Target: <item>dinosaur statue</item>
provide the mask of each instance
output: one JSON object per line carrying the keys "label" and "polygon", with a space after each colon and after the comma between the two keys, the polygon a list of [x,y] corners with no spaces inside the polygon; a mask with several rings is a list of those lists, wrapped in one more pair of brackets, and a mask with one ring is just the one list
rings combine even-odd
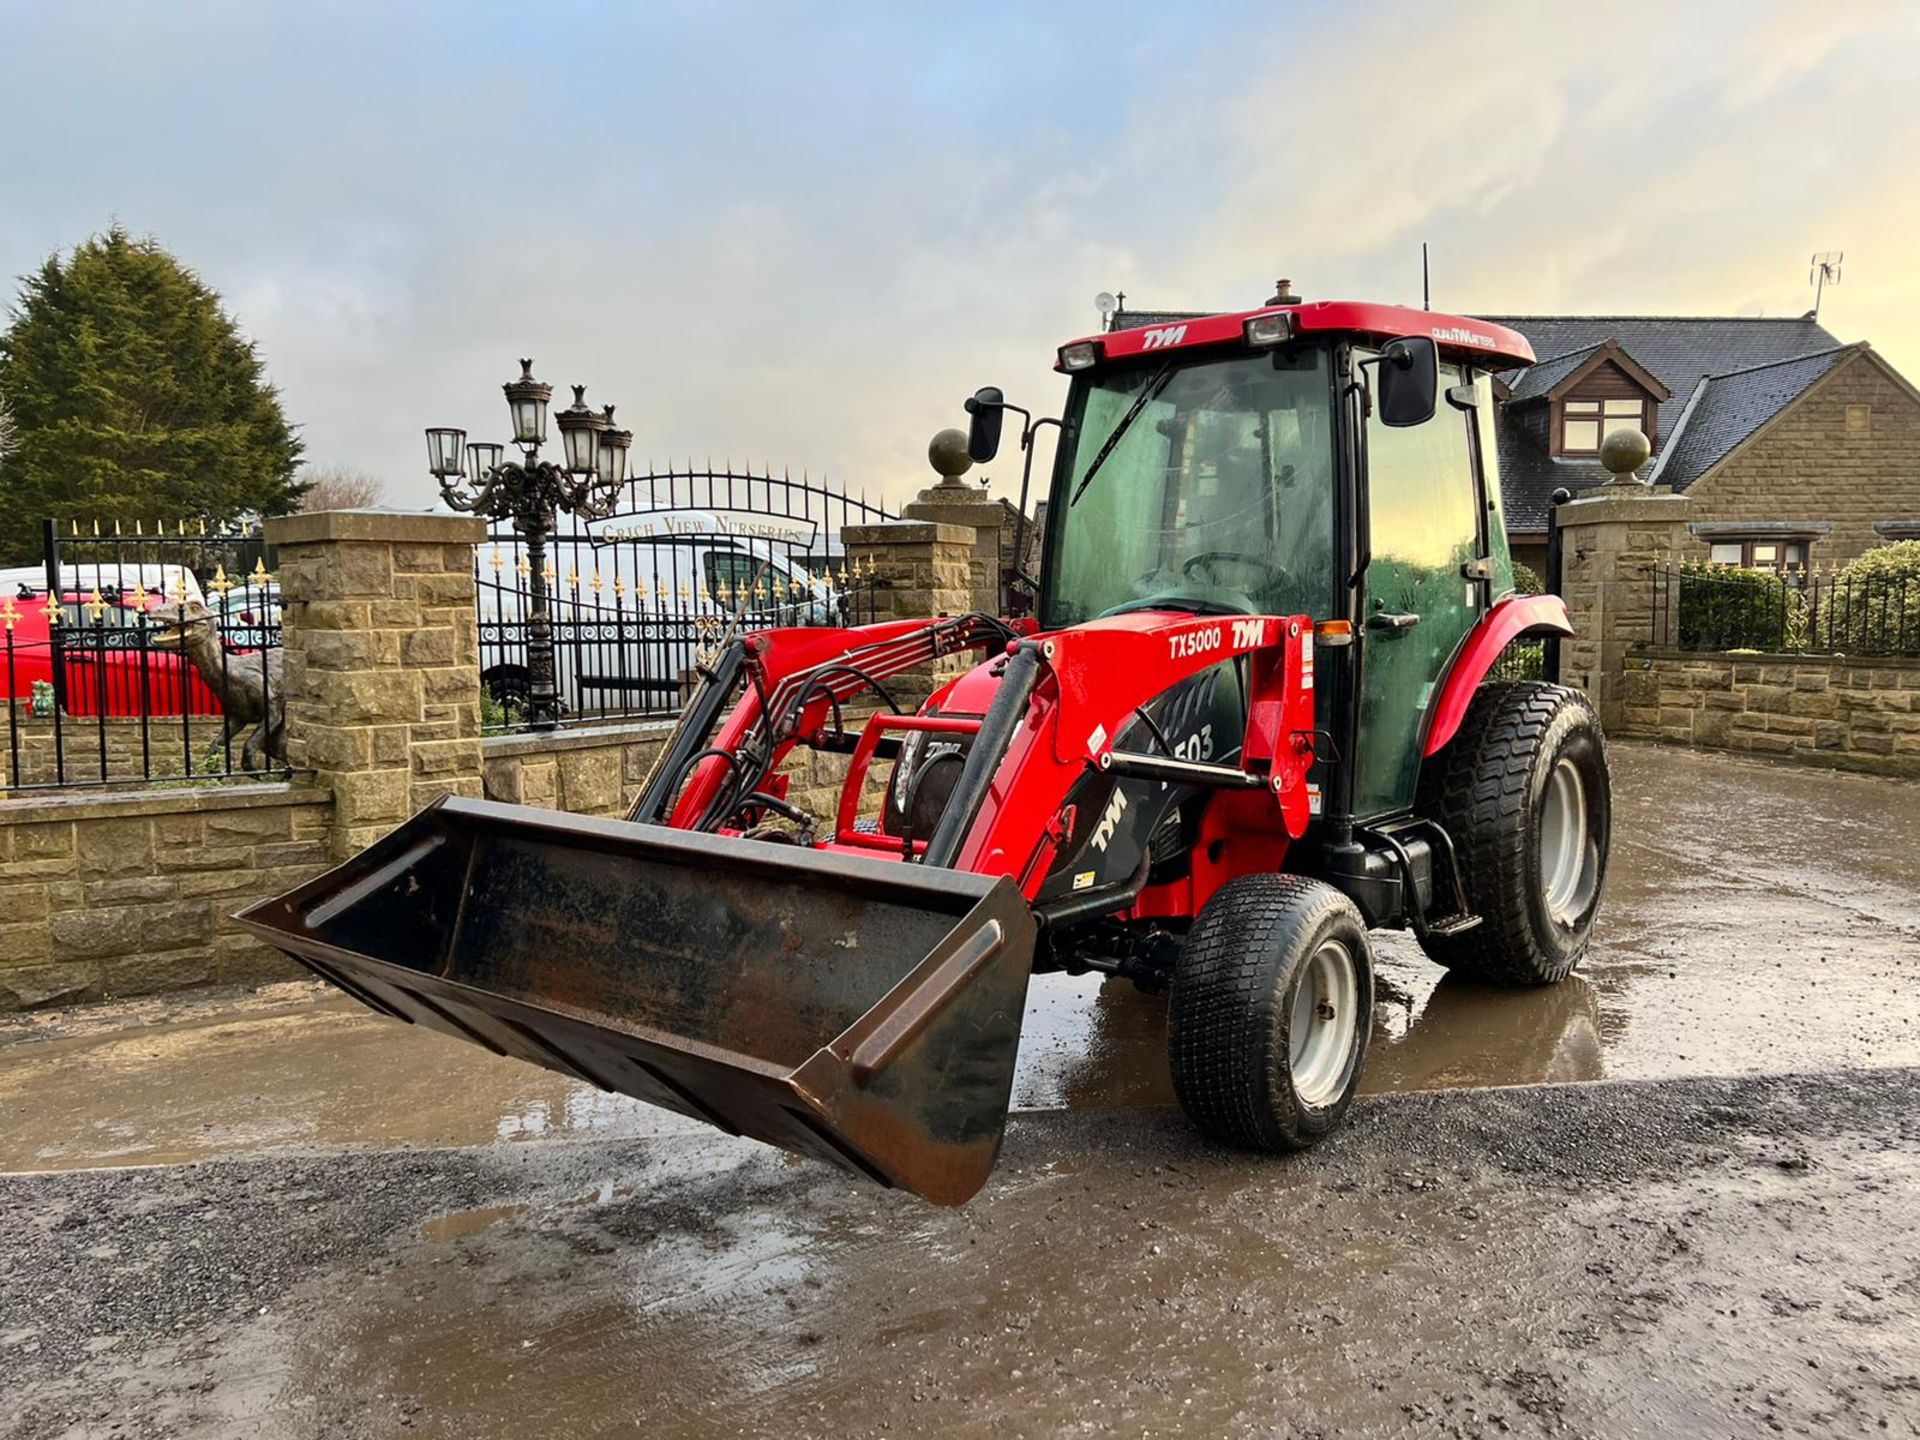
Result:
{"label": "dinosaur statue", "polygon": [[230,738],[249,724],[253,727],[241,747],[242,768],[249,771],[268,769],[269,762],[285,762],[283,652],[278,646],[245,653],[223,653],[214,614],[199,600],[186,599],[155,608],[149,616],[156,628],[148,641],[154,649],[177,651],[187,657],[220,701],[225,718],[225,733]]}

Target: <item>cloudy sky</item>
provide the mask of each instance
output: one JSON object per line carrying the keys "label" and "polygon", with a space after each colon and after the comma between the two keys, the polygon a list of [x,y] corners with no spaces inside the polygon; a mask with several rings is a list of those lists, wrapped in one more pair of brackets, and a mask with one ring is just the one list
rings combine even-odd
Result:
{"label": "cloudy sky", "polygon": [[[924,444],[981,382],[1045,411],[1058,402],[1053,347],[1096,326],[1093,294],[1118,289],[1145,308],[1258,304],[1283,273],[1307,296],[1419,301],[1419,243],[1432,245],[1436,307],[1467,313],[1797,313],[1809,307],[1808,254],[1844,248],[1846,275],[1822,315],[1842,340],[1866,339],[1920,380],[1920,5],[1707,4],[1119,4],[308,4],[0,0],[0,85],[17,120],[0,166],[0,273],[13,278],[114,220],[158,238],[216,287],[263,352],[313,460],[376,472],[396,504],[428,502],[421,426],[448,422],[497,438],[516,355],[618,407],[641,452],[803,467],[898,500],[928,481]],[[1018,481],[1003,456],[995,488]]]}

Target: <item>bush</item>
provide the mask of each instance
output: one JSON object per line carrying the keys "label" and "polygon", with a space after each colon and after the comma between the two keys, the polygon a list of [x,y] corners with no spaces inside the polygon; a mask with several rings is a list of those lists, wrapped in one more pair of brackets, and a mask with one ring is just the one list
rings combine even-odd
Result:
{"label": "bush", "polygon": [[1542,578],[1526,563],[1517,560],[1512,563],[1513,576],[1516,592],[1523,595],[1539,595],[1545,593]]}
{"label": "bush", "polygon": [[1482,683],[1506,680],[1545,680],[1545,647],[1542,639],[1522,637],[1509,643],[1486,674]]}
{"label": "bush", "polygon": [[516,703],[500,699],[487,687],[483,686],[480,695],[480,714],[482,730],[486,733],[503,732],[517,729],[523,717],[520,706]]}
{"label": "bush", "polygon": [[1815,617],[1816,638],[1824,648],[1857,655],[1920,654],[1920,541],[1904,541],[1870,550],[1844,566],[1832,579],[1820,585],[1819,610]]}
{"label": "bush", "polygon": [[1676,577],[1678,592],[1678,643],[1682,649],[1710,651],[1742,650],[1779,651],[1801,648],[1806,641],[1806,601],[1800,588],[1775,572],[1693,563],[1681,566]]}

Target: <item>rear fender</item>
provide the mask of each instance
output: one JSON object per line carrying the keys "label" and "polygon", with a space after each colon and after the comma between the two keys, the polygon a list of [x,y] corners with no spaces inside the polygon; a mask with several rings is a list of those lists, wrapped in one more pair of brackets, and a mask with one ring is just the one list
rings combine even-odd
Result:
{"label": "rear fender", "polygon": [[1430,713],[1428,733],[1422,755],[1432,755],[1445,746],[1458,731],[1476,690],[1508,644],[1525,635],[1574,635],[1564,602],[1558,595],[1513,596],[1496,603],[1468,634],[1442,684]]}

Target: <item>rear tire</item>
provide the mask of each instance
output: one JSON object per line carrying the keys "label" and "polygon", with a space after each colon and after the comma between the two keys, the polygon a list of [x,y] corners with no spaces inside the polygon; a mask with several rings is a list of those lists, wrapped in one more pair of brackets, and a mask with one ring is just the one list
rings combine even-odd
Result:
{"label": "rear tire", "polygon": [[1174,1086],[1183,1109],[1198,1129],[1213,1139],[1260,1151],[1289,1151],[1307,1147],[1338,1127],[1350,1104],[1365,1060],[1373,1007],[1373,962],[1364,920],[1349,899],[1325,884],[1292,874],[1243,876],[1222,888],[1204,907],[1187,938],[1174,974],[1169,1012],[1169,1057]]}
{"label": "rear tire", "polygon": [[1453,936],[1431,935],[1420,943],[1430,958],[1451,970],[1481,980],[1510,985],[1540,985],[1564,979],[1585,955],[1602,888],[1610,839],[1610,791],[1604,739],[1597,716],[1583,693],[1543,682],[1507,682],[1481,685],[1456,736],[1423,766],[1417,810],[1441,824],[1455,843],[1468,911],[1482,916],[1482,925]]}

